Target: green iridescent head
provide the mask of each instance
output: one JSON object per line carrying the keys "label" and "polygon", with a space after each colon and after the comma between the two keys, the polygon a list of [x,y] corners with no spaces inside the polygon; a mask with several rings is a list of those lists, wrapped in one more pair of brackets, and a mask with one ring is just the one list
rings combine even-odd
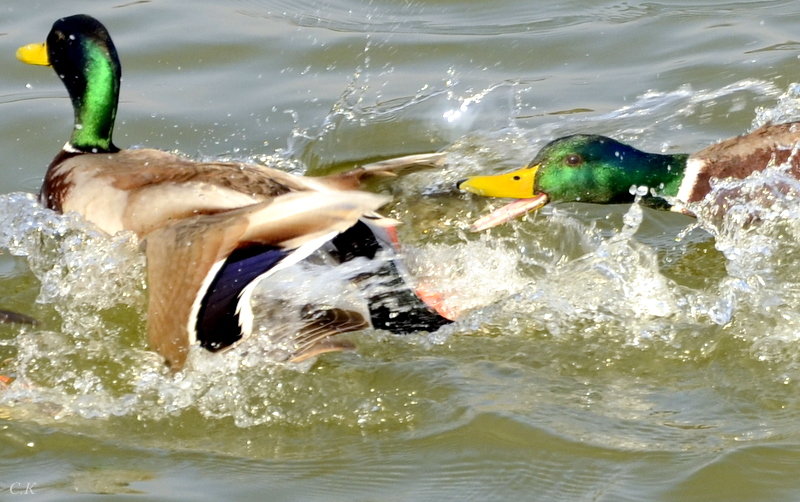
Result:
{"label": "green iridescent head", "polygon": [[[608,137],[596,135],[577,134],[557,139],[545,145],[531,162],[524,168],[508,173],[492,176],[478,176],[459,181],[458,188],[484,196],[523,199],[528,202],[518,202],[504,214],[502,220],[492,222],[492,226],[534,209],[539,208],[551,201],[569,202],[574,201],[597,203],[617,203],[633,201],[636,193],[631,187],[646,187],[663,196],[675,196],[684,172],[687,155],[667,155],[646,153]],[[648,195],[646,199],[657,206],[665,205],[662,199]]]}
{"label": "green iridescent head", "polygon": [[45,44],[31,44],[20,48],[17,52],[17,58],[26,63],[52,66],[66,87],[71,98],[75,116],[74,127],[69,144],[74,149],[86,152],[112,152],[118,150],[111,141],[118,101],[121,73],[121,67],[115,47],[105,27],[98,20],[86,15],[75,15],[58,19],[53,25]]}
{"label": "green iridescent head", "polygon": [[553,141],[544,147],[530,165],[539,165],[534,188],[538,192],[547,193],[552,200],[603,203],[631,202],[635,196],[631,193],[631,186],[647,186],[659,192],[667,191],[671,196],[678,188],[671,185],[682,176],[686,160],[676,159],[672,156],[646,153],[610,138],[594,135],[573,135]]}

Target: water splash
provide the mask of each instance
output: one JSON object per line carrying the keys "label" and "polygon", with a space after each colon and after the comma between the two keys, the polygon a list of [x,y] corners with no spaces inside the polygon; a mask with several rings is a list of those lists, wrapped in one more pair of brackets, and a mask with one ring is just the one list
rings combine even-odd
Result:
{"label": "water splash", "polygon": [[[32,194],[14,193],[0,197],[0,247],[6,249],[13,255],[27,257],[32,272],[40,279],[42,286],[37,301],[44,303],[67,302],[70,309],[90,305],[97,309],[108,309],[121,303],[132,306],[141,306],[142,297],[144,261],[134,234],[123,233],[111,238],[74,214],[62,216],[40,206]],[[87,253],[87,249],[93,249],[93,253]]]}
{"label": "water splash", "polygon": [[[719,297],[714,318],[718,323],[735,325],[736,336],[752,343],[751,353],[759,360],[785,363],[797,369],[800,357],[794,347],[798,340],[800,317],[797,312],[800,301],[800,280],[795,273],[800,253],[798,245],[800,234],[800,182],[792,176],[791,158],[781,165],[772,164],[762,172],[757,172],[742,180],[715,180],[710,195],[696,204],[697,224],[715,237],[715,247],[724,255],[727,274],[719,283]],[[774,107],[757,108],[751,131],[768,123],[782,123],[800,118],[799,85],[793,84],[778,97]],[[797,156],[800,145],[796,145],[791,157]]]}
{"label": "water splash", "polygon": [[[499,277],[511,277],[506,295],[498,292],[494,302],[479,308],[464,322],[476,330],[484,326],[527,337],[538,336],[562,340],[567,344],[591,340],[593,349],[610,361],[627,357],[625,347],[660,351],[660,357],[693,360],[708,358],[724,340],[742,340],[753,359],[779,364],[791,375],[798,355],[789,345],[796,339],[797,283],[787,271],[799,257],[795,251],[797,182],[780,168],[747,180],[755,186],[745,190],[741,181],[718,183],[715,195],[735,188],[743,203],[731,205],[721,221],[708,210],[702,213],[697,224],[674,229],[674,248],[664,249],[664,237],[644,245],[640,234],[643,212],[636,204],[623,216],[619,229],[600,231],[591,226],[582,228],[592,246],[569,246],[570,237],[564,237],[557,244],[546,238],[543,245],[552,253],[549,262],[536,252],[545,234],[564,235],[565,227],[549,213],[547,225],[540,220],[513,222],[511,237],[503,241],[509,230],[500,230],[478,250],[477,244],[462,236],[475,261],[491,264]],[[553,137],[601,125],[615,136],[647,142],[656,127],[679,130],[686,117],[696,117],[720,106],[740,109],[749,98],[778,97],[777,107],[760,110],[753,127],[765,120],[797,117],[795,86],[782,95],[772,82],[745,80],[716,89],[698,91],[686,86],[671,92],[648,92],[629,105],[605,114],[590,113],[559,115],[557,120],[543,126],[522,113],[531,103],[515,110],[518,114],[512,126],[493,132],[470,133],[447,148],[455,165],[425,181],[422,176],[405,179],[395,191],[405,197],[421,192],[436,196],[446,192],[452,181],[468,174],[505,171],[532,157],[536,144]],[[720,267],[713,266],[701,282],[690,277],[672,277],[669,268],[695,258],[685,255],[698,245],[685,240],[699,229],[711,235],[720,254],[703,261],[721,260]],[[458,228],[457,223],[431,228],[423,210],[418,223],[432,236],[449,242],[450,259],[455,253],[447,228]],[[441,221],[468,220],[481,204],[492,204],[468,199],[459,214],[448,213]],[[476,270],[471,277],[463,272],[470,268],[457,264],[462,288],[481,282]],[[481,100],[495,93],[508,95],[510,88],[497,85],[480,94]],[[415,220],[402,205],[395,216],[404,221]],[[498,264],[495,253],[502,253],[518,266]],[[648,128],[641,128],[641,117],[647,117]],[[447,256],[446,252],[437,253],[430,248],[432,256]],[[527,121],[534,125],[526,130],[521,125]],[[666,151],[675,148],[660,142]]]}
{"label": "water splash", "polygon": [[[716,248],[724,255],[727,274],[719,283],[720,303],[725,303],[726,320],[737,325],[737,335],[753,343],[752,351],[756,357],[763,360],[800,362],[800,357],[794,347],[800,338],[800,313],[800,278],[796,274],[796,265],[800,259],[800,208],[797,203],[800,198],[800,182],[790,174],[791,164],[772,166],[743,180],[722,180],[712,184],[712,193],[697,205],[698,224],[714,235]],[[720,211],[720,201],[724,201],[724,211]]]}
{"label": "water splash", "polygon": [[[275,320],[269,308],[288,304],[296,310],[306,304],[364,310],[364,298],[351,284],[352,277],[372,271],[381,261],[352,260],[342,267],[332,268],[321,262],[305,262],[275,275],[273,282],[263,283],[255,293],[257,332],[230,351],[214,354],[193,347],[185,370],[175,373],[168,372],[159,356],[147,349],[144,334],[144,257],[133,234],[107,236],[75,215],[60,215],[41,207],[31,193],[0,196],[1,233],[0,246],[16,256],[25,257],[40,286],[37,300],[50,315],[39,328],[27,328],[2,341],[3,351],[11,351],[12,358],[4,363],[1,371],[17,379],[0,394],[1,410],[14,416],[29,414],[43,420],[67,421],[82,418],[136,417],[141,420],[159,420],[187,413],[198,413],[210,419],[231,419],[242,428],[267,423],[307,424],[334,421],[365,428],[379,426],[390,417],[410,421],[409,402],[418,400],[408,388],[375,389],[369,378],[353,377],[351,396],[337,398],[341,382],[330,389],[326,379],[349,380],[348,374],[375,370],[356,366],[344,367],[304,364],[282,364],[278,347],[266,336]],[[367,404],[361,396],[390,401],[393,392],[400,392],[403,410]],[[326,371],[334,376],[317,376]]]}
{"label": "water splash", "polygon": [[[0,196],[0,247],[25,259],[39,285],[37,301],[52,314],[41,329],[23,331],[2,343],[14,354],[9,370],[19,378],[0,398],[1,405],[20,407],[27,403],[45,404],[55,418],[121,416],[153,421],[184,414],[231,420],[242,428],[268,423],[300,426],[334,422],[355,428],[412,423],[442,409],[419,397],[420,389],[429,388],[430,373],[415,371],[430,350],[458,350],[467,339],[503,339],[518,352],[541,352],[538,364],[551,365],[558,371],[597,371],[621,366],[634,375],[638,364],[655,365],[673,361],[698,365],[719,352],[779,366],[776,378],[792,381],[800,379],[800,356],[796,350],[800,285],[793,271],[800,255],[797,201],[800,187],[778,167],[745,180],[715,184],[715,195],[732,190],[746,197],[734,200],[725,215],[700,207],[697,227],[714,237],[717,255],[707,256],[696,241],[648,240],[642,237],[660,216],[635,204],[609,219],[609,208],[559,207],[488,234],[465,233],[465,225],[490,202],[453,194],[453,181],[472,173],[507,169],[531,158],[538,144],[555,135],[603,124],[608,132],[652,142],[653,131],[641,128],[641,116],[670,131],[711,104],[743,93],[770,97],[775,90],[762,82],[741,82],[718,90],[653,92],[613,112],[549,115],[539,112],[531,82],[502,82],[478,91],[461,90],[455,73],[409,97],[373,103],[359,75],[323,124],[303,131],[288,151],[262,158],[262,162],[285,161],[287,170],[300,171],[304,161],[340,147],[349,127],[374,129],[431,120],[417,134],[423,137],[446,122],[448,109],[463,114],[453,123],[458,136],[447,148],[452,164],[440,171],[421,171],[392,182],[387,189],[398,197],[390,215],[407,222],[402,230],[410,267],[419,280],[431,284],[464,313],[457,324],[437,333],[402,339],[371,332],[359,339],[360,353],[335,355],[310,368],[265,363],[275,348],[256,335],[225,355],[192,350],[189,369],[171,375],[144,343],[144,259],[132,235],[105,236],[73,215],[60,216],[41,208],[29,193]],[[314,291],[331,302],[353,303],[344,280],[307,265],[275,279],[273,289],[260,291],[259,301],[286,297],[291,290]],[[695,263],[708,278],[698,286],[679,266]],[[788,95],[779,116],[788,116],[794,100]],[[767,193],[767,201],[753,206],[754,193]],[[676,237],[683,227],[664,224]],[[480,125],[468,117],[493,117]],[[725,260],[718,273],[711,264]],[[309,299],[290,293],[300,303]]]}
{"label": "water splash", "polygon": [[800,84],[795,83],[790,85],[788,89],[777,98],[777,103],[772,107],[758,107],[756,110],[756,116],[751,126],[751,131],[769,123],[778,124],[800,120]]}
{"label": "water splash", "polygon": [[625,224],[618,232],[605,239],[596,229],[586,228],[592,234],[595,245],[587,249],[585,254],[575,259],[562,262],[550,268],[534,290],[528,292],[507,308],[513,310],[522,310],[520,303],[530,303],[534,310],[545,323],[537,328],[544,329],[553,336],[568,336],[577,329],[584,331],[583,336],[592,336],[596,333],[593,328],[585,329],[586,325],[593,325],[606,332],[619,323],[627,323],[623,343],[637,345],[645,338],[650,337],[660,318],[667,318],[678,313],[678,288],[661,273],[657,256],[654,250],[637,242],[633,237],[642,222],[642,208],[635,203],[624,216]]}

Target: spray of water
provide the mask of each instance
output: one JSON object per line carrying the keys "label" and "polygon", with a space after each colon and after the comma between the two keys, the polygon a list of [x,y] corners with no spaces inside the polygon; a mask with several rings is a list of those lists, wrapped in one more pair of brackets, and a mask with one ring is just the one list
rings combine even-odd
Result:
{"label": "spray of water", "polygon": [[[557,115],[531,129],[526,127],[537,114],[528,82],[504,82],[479,92],[459,92],[455,74],[439,87],[429,86],[407,99],[369,106],[362,97],[369,90],[357,79],[321,127],[301,131],[281,157],[319,158],[350,125],[396,123],[434,115],[461,132],[448,148],[451,164],[443,170],[414,173],[388,185],[397,200],[389,214],[407,223],[401,228],[409,268],[425,287],[441,292],[449,306],[462,313],[457,323],[436,333],[397,339],[375,331],[353,335],[363,354],[340,354],[312,366],[286,366],[264,336],[254,336],[223,355],[193,350],[187,370],[172,375],[144,344],[144,257],[133,235],[105,236],[74,215],[58,215],[40,207],[30,193],[0,196],[0,248],[25,259],[38,285],[37,301],[48,316],[40,327],[23,329],[2,343],[13,357],[2,369],[18,378],[0,397],[1,406],[47,405],[48,415],[58,418],[127,416],[152,420],[188,413],[233,421],[243,427],[267,423],[307,424],[331,421],[359,426],[413,422],[420,401],[412,375],[401,361],[387,367],[380,360],[403,360],[403,354],[457,344],[460,336],[506,337],[523,347],[543,340],[544,359],[599,369],[624,363],[632,368],[643,354],[650,361],[703,361],[719,350],[742,346],[749,357],[780,366],[780,378],[797,379],[800,351],[796,351],[800,284],[794,272],[799,257],[800,211],[796,208],[800,187],[780,165],[745,180],[717,182],[712,197],[696,206],[697,223],[663,245],[644,237],[659,216],[635,203],[622,211],[618,220],[598,216],[587,220],[580,209],[558,207],[486,234],[470,234],[465,225],[489,203],[452,193],[453,181],[472,173],[506,169],[529,159],[538,146],[553,136],[603,125],[624,139],[653,143],[651,132],[640,129],[641,116],[669,130],[713,101],[741,94],[773,95],[775,90],[763,82],[743,82],[718,90],[651,93],[612,113]],[[352,269],[332,271],[321,264],[307,263],[284,272],[257,292],[258,332],[268,334],[275,304],[319,302],[356,308],[361,299],[347,279],[371,264],[353,262]],[[720,272],[697,284],[679,269],[710,249],[718,254],[697,260],[704,266],[721,258]],[[760,111],[755,123],[796,115],[794,86],[773,109]],[[502,117],[495,129],[471,120],[483,114]],[[710,201],[725,196],[730,209],[721,214]],[[401,376],[378,392],[370,382],[391,380],[394,371]],[[693,241],[694,232],[707,236]]]}

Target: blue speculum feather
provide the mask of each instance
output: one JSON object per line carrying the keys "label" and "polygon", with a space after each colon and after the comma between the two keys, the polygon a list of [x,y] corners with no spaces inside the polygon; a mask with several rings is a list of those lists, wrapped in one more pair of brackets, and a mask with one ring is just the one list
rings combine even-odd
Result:
{"label": "blue speculum feather", "polygon": [[234,251],[227,259],[216,275],[202,301],[196,322],[197,339],[204,348],[214,351],[227,347],[239,340],[242,336],[237,308],[241,291],[259,276],[269,271],[291,252],[268,245],[251,245]]}

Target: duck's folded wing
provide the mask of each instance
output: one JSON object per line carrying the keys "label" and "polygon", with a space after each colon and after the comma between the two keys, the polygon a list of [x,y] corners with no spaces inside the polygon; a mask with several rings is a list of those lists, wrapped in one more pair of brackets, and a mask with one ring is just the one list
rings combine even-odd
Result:
{"label": "duck's folded wing", "polygon": [[295,192],[261,203],[222,213],[187,218],[152,232],[146,239],[149,296],[148,313],[148,335],[151,346],[166,358],[172,368],[180,368],[184,363],[190,345],[198,341],[212,350],[221,348],[252,332],[252,320],[249,299],[256,282],[279,269],[300,261],[342,231],[353,225],[361,215],[375,210],[387,201],[387,197],[361,192]]}
{"label": "duck's folded wing", "polygon": [[438,167],[444,166],[446,161],[446,153],[440,152],[416,154],[393,158],[363,165],[347,171],[313,179],[330,188],[346,190],[358,189],[364,180],[376,176],[397,176],[398,172],[410,169]]}

